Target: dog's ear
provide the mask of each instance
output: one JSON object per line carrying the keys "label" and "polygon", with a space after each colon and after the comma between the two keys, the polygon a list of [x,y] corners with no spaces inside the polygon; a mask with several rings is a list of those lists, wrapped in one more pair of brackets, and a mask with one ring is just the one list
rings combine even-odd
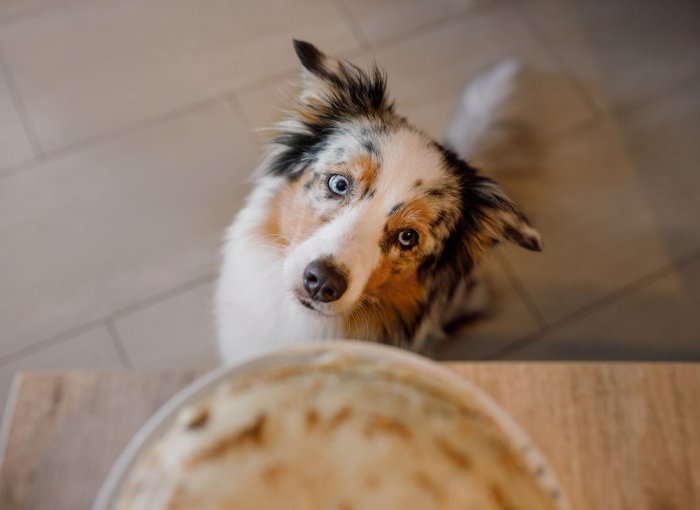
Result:
{"label": "dog's ear", "polygon": [[352,116],[373,114],[393,114],[393,104],[386,95],[386,76],[375,64],[366,70],[346,60],[329,57],[308,42],[294,40],[294,48],[303,67],[302,74],[302,88],[299,99],[303,105],[314,107],[321,105],[332,109],[334,113]]}
{"label": "dog's ear", "polygon": [[318,78],[331,79],[333,67],[337,67],[337,62],[330,59],[314,45],[308,42],[294,39],[293,43],[296,54],[305,70]]}
{"label": "dog's ear", "polygon": [[340,79],[338,72],[342,64],[336,59],[330,58],[311,43],[294,39],[293,43],[295,51],[303,67],[302,76],[302,86],[301,97],[302,103],[309,99],[317,99],[326,94],[331,88],[340,84]]}
{"label": "dog's ear", "polygon": [[479,232],[480,244],[495,244],[505,239],[532,251],[542,251],[543,246],[539,232],[532,227],[525,216],[495,181],[484,177],[477,177],[477,181],[471,189],[474,203],[478,208],[477,221]]}

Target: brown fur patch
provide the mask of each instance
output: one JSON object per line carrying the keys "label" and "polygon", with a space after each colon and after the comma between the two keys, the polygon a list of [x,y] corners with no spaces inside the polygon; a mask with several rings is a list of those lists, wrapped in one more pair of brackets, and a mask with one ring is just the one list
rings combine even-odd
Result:
{"label": "brown fur patch", "polygon": [[410,322],[425,299],[425,291],[418,279],[418,265],[421,259],[419,247],[406,251],[398,257],[396,249],[392,249],[394,237],[404,228],[413,228],[422,240],[430,236],[430,224],[438,214],[437,206],[428,199],[418,199],[406,204],[394,211],[393,215],[387,219],[386,232],[387,238],[382,241],[383,256],[380,262],[371,274],[365,287],[363,300],[352,313],[344,318],[343,327],[345,333],[351,337],[364,337],[369,336],[382,341],[382,336],[400,338],[404,333],[404,326]]}
{"label": "brown fur patch", "polygon": [[[318,215],[310,201],[306,197],[306,193],[303,189],[304,184],[315,177],[311,177],[305,180],[298,180],[290,182],[278,192],[272,203],[271,211],[267,219],[261,226],[260,233],[268,242],[267,244],[275,244],[281,247],[285,247],[302,241],[311,235],[319,226],[328,221],[328,218]],[[288,214],[282,214],[283,210]]]}
{"label": "brown fur patch", "polygon": [[365,298],[353,313],[348,316],[344,317],[343,328],[348,337],[359,337],[366,335],[382,340],[382,333],[388,336],[396,338],[402,335],[403,322],[407,321],[414,316],[424,298],[424,290],[417,278],[417,272],[409,267],[404,270],[396,272],[395,262],[388,257],[384,257],[384,261],[373,272],[365,288]]}
{"label": "brown fur patch", "polygon": [[417,222],[428,224],[436,217],[435,205],[428,200],[419,199],[408,203],[393,214],[389,223],[389,228],[401,228],[411,226]]}
{"label": "brown fur patch", "polygon": [[375,161],[370,155],[365,154],[361,154],[354,157],[349,161],[349,165],[355,173],[355,177],[356,185],[363,191],[369,190],[375,183],[377,179],[378,167]]}
{"label": "brown fur patch", "polygon": [[[293,108],[293,112],[297,115],[299,119],[311,125],[319,125],[321,122],[314,110],[304,105],[300,104]],[[310,105],[308,106],[317,106],[323,104],[316,100],[312,99],[309,101]]]}
{"label": "brown fur patch", "polygon": [[259,231],[260,235],[266,240],[270,240],[270,244],[281,244],[285,245],[287,244],[286,240],[280,238],[281,232],[279,221],[280,214],[279,205],[278,203],[274,203],[264,223],[260,226]]}
{"label": "brown fur patch", "polygon": [[500,234],[496,225],[492,222],[484,221],[479,229],[471,233],[465,240],[467,244],[469,252],[473,259],[477,262],[481,260],[484,253],[498,242],[497,239],[500,238]]}
{"label": "brown fur patch", "polygon": [[[418,266],[425,256],[422,246],[425,240],[431,239],[435,231],[434,224],[444,207],[444,198],[425,195],[400,204],[387,219],[385,238],[380,246],[383,252],[380,262],[370,275],[360,298],[353,311],[343,316],[342,325],[345,336],[381,340],[401,338],[409,335],[414,319],[425,301],[425,290],[418,279]],[[302,177],[285,185],[273,200],[273,206],[268,219],[262,227],[261,235],[268,236],[269,245],[276,241],[283,248],[303,242],[321,226],[332,220],[334,214],[318,210],[319,192],[318,175],[302,175]],[[371,154],[358,154],[335,171],[352,177],[354,188],[360,193],[366,193],[377,185],[379,166]],[[417,231],[420,241],[414,249],[401,250],[395,241],[400,231],[407,228]]]}

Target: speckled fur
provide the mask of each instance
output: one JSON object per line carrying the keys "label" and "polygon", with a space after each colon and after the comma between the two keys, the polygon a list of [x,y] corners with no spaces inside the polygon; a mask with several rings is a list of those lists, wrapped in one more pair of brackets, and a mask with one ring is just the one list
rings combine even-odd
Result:
{"label": "speckled fur", "polygon": [[[354,338],[391,344],[419,351],[444,336],[444,326],[458,318],[467,307],[473,269],[489,247],[505,239],[532,250],[542,249],[538,234],[495,182],[482,176],[455,153],[429,137],[398,114],[387,96],[385,76],[376,68],[365,71],[346,61],[330,59],[310,44],[296,41],[294,45],[303,67],[303,84],[294,113],[280,124],[257,175],[257,187],[227,233],[217,299],[220,350],[224,361],[232,362],[291,343],[328,338]],[[323,303],[304,300],[303,270],[318,257],[328,259],[342,269],[348,281],[348,288],[338,301]],[[328,189],[329,178],[336,173],[345,176],[350,184],[346,196],[338,196]],[[410,228],[418,234],[418,244],[407,249],[398,242],[399,232]],[[478,146],[478,133],[469,133],[475,151]]]}

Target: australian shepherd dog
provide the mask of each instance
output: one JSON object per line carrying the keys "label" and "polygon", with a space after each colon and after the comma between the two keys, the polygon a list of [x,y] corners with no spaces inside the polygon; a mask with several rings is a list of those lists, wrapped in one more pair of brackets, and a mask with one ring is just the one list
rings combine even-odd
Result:
{"label": "australian shepherd dog", "polygon": [[398,113],[387,95],[385,75],[376,66],[366,70],[344,60],[330,58],[308,42],[294,41],[294,48],[302,66],[302,80],[295,109],[277,127],[278,131],[256,175],[253,192],[227,232],[217,298],[220,354],[229,363],[296,342],[329,339],[361,339],[422,351],[445,337],[445,327],[468,312],[475,266],[490,247],[506,239],[530,250],[541,250],[540,236],[494,180],[485,177],[463,159],[487,152],[497,154],[500,150],[488,142],[493,110],[506,94],[513,74],[508,66],[498,68],[466,89],[445,145],[431,138]]}

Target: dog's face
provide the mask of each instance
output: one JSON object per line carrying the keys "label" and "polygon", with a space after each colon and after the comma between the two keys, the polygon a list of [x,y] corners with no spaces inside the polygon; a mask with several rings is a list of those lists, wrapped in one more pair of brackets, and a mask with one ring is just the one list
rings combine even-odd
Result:
{"label": "dog's face", "polygon": [[454,284],[447,281],[463,278],[488,246],[507,238],[531,249],[540,249],[539,236],[493,181],[477,175],[468,165],[397,115],[385,96],[385,79],[376,69],[368,74],[346,62],[332,61],[308,43],[294,43],[304,69],[304,85],[296,114],[282,124],[282,134],[275,139],[267,166],[269,173],[286,178],[266,227],[266,233],[283,241],[285,252],[283,283],[303,307],[324,315],[342,317],[348,331],[378,327],[387,335],[409,335],[418,310],[430,299],[431,286]]}

